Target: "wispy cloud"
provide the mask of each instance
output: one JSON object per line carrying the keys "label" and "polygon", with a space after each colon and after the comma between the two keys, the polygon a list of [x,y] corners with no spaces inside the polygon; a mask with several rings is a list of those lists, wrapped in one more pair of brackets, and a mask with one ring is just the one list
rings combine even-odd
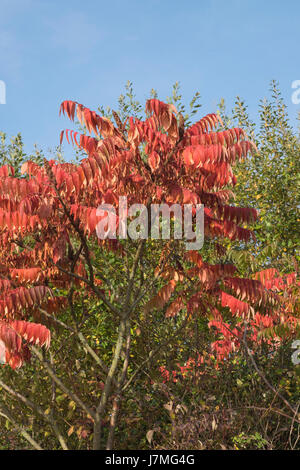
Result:
{"label": "wispy cloud", "polygon": [[22,55],[21,50],[22,48],[16,36],[13,32],[6,30],[0,30],[0,68],[1,72],[5,77],[17,79],[20,73],[22,62]]}
{"label": "wispy cloud", "polygon": [[0,5],[0,64],[1,78],[5,77],[7,79],[18,81],[21,77],[21,71],[23,63],[23,59],[25,43],[25,39],[20,35],[16,26],[16,17],[20,17],[34,5],[34,0],[1,0]]}
{"label": "wispy cloud", "polygon": [[61,52],[66,54],[67,61],[77,64],[81,64],[92,59],[92,56],[96,49],[104,46],[105,33],[98,27],[82,12],[69,12],[68,14],[64,14],[61,18],[49,21],[48,24],[51,44],[54,48],[58,48]]}
{"label": "wispy cloud", "polygon": [[1,0],[0,5],[0,24],[4,24],[4,22],[11,18],[15,13],[21,12],[30,7],[34,5],[34,0]]}

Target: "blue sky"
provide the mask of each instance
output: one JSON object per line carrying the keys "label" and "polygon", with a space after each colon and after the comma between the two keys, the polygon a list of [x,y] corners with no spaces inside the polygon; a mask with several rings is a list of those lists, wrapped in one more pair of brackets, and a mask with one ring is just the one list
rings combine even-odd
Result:
{"label": "blue sky", "polygon": [[178,80],[187,103],[195,91],[201,92],[202,114],[215,111],[217,104],[223,96],[230,108],[237,94],[245,99],[251,115],[255,120],[259,100],[268,94],[270,79],[278,80],[293,123],[300,109],[300,105],[291,104],[292,82],[300,78],[299,55],[300,33],[300,2],[296,0],[279,1],[275,0],[185,0],[144,1],[132,0],[79,0],[0,0],[0,79],[6,83],[6,105],[0,105],[0,130],[11,136],[21,131],[28,153],[36,143],[45,150],[58,144],[60,131],[73,125],[58,115],[59,103],[65,99],[73,99],[95,110],[100,105],[117,107],[117,100],[127,80],[132,80],[138,98],[143,102],[148,96],[151,88],[156,88],[162,100],[170,94],[173,83]]}

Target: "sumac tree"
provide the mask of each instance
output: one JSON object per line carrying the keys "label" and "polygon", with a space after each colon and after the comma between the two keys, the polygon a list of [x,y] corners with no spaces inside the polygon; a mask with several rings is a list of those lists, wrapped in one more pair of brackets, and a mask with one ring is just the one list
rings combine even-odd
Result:
{"label": "sumac tree", "polygon": [[[74,432],[94,449],[113,448],[120,406],[146,366],[177,340],[179,334],[193,335],[195,322],[200,318],[212,326],[223,328],[224,340],[213,345],[217,357],[227,355],[232,349],[224,330],[241,321],[244,331],[234,330],[238,341],[245,333],[245,328],[262,319],[272,317],[272,327],[291,317],[291,334],[299,321],[289,309],[283,315],[281,299],[276,290],[257,279],[239,277],[236,267],[224,261],[226,257],[219,239],[226,238],[246,243],[254,236],[249,226],[258,217],[255,209],[238,207],[229,203],[233,195],[231,188],[237,183],[232,165],[256,148],[240,127],[219,131],[220,115],[210,114],[189,126],[176,108],[155,98],[147,101],[144,120],[129,116],[122,120],[116,112],[112,112],[114,120],[104,117],[76,102],[64,100],[60,110],[72,120],[76,118],[87,131],[84,135],[69,129],[61,134],[88,155],[77,164],[63,163],[52,160],[39,164],[28,161],[22,165],[22,176],[16,177],[12,167],[7,165],[0,168],[0,317],[0,353],[2,362],[17,368],[32,357],[43,369],[45,383],[50,379],[52,394],[50,407],[45,409],[1,379],[0,384],[4,392],[23,404],[48,425],[58,444],[65,449],[75,447]],[[97,237],[97,225],[103,217],[96,212],[99,205],[112,204],[118,210],[119,196],[127,196],[128,206],[139,202],[149,208],[151,204],[204,204],[205,251],[187,251],[182,240],[121,239],[117,238],[101,240]],[[70,413],[75,410],[74,425],[60,413],[58,395],[69,402]],[[0,398],[0,413],[15,424],[16,418]],[[20,433],[36,448],[42,447],[21,424]],[[50,346],[50,329],[55,347],[49,357],[35,346]],[[82,371],[82,356],[85,352],[90,360]],[[160,371],[155,365],[154,375]]]}

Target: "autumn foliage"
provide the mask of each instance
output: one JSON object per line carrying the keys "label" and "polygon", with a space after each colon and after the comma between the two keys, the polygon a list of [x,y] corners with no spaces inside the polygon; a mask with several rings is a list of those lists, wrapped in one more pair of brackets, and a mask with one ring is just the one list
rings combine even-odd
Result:
{"label": "autumn foliage", "polygon": [[[227,237],[233,240],[248,241],[253,234],[247,225],[257,218],[256,210],[227,205],[232,193],[228,186],[235,186],[236,180],[231,166],[234,162],[245,157],[253,147],[242,129],[236,128],[220,132],[214,130],[220,120],[219,115],[209,114],[185,130],[182,115],[177,118],[175,107],[152,98],[146,105],[147,118],[143,121],[129,117],[123,124],[116,114],[116,125],[76,102],[64,101],[60,109],[73,121],[76,114],[79,121],[94,136],[80,135],[76,132],[66,130],[66,138],[87,152],[87,157],[78,165],[49,161],[42,167],[29,161],[22,166],[22,173],[27,177],[15,178],[12,168],[5,166],[0,169],[1,287],[0,311],[1,315],[0,338],[5,347],[5,361],[15,368],[30,357],[29,348],[30,343],[49,346],[51,333],[44,326],[26,321],[35,310],[51,308],[51,300],[55,299],[50,286],[67,285],[73,278],[68,272],[72,236],[76,233],[83,237],[96,237],[95,230],[99,218],[96,214],[98,205],[106,203],[118,204],[119,195],[127,195],[130,203],[205,204],[205,238]],[[213,345],[221,355],[229,352],[238,340],[229,340],[222,323],[222,315],[218,310],[218,305],[229,308],[233,316],[250,319],[258,328],[288,321],[295,325],[298,319],[290,316],[286,307],[283,314],[278,293],[285,281],[269,271],[250,279],[239,278],[233,265],[224,264],[210,265],[203,261],[200,254],[192,252],[184,255],[191,265],[187,271],[170,269],[166,266],[160,275],[168,282],[148,304],[145,308],[161,308],[171,300],[165,316],[174,316],[184,307],[191,315],[198,314],[211,316],[210,324],[223,333],[226,339]],[[73,277],[87,275],[82,257],[78,256],[73,268]],[[193,278],[193,289],[180,289],[174,292],[178,279]],[[296,281],[293,273],[286,282]],[[110,247],[117,250],[118,240]],[[265,309],[263,314],[258,313],[261,308]],[[28,247],[24,240],[30,240]]]}
{"label": "autumn foliage", "polygon": [[[23,164],[20,177],[15,177],[13,167],[2,166],[0,173],[0,361],[16,368],[29,360],[32,346],[50,347],[50,318],[62,309],[73,308],[75,289],[84,287],[90,298],[99,298],[114,316],[124,310],[129,319],[136,305],[141,305],[142,319],[155,310],[163,311],[167,322],[176,317],[187,323],[197,317],[206,318],[209,327],[217,333],[210,352],[219,362],[240,348],[247,328],[253,344],[272,339],[279,341],[283,334],[293,335],[299,326],[297,301],[299,283],[297,271],[285,276],[273,269],[267,269],[247,278],[241,277],[234,265],[227,262],[211,264],[199,251],[187,251],[177,240],[161,241],[160,259],[153,271],[153,278],[160,285],[155,293],[131,299],[139,257],[134,264],[127,293],[120,304],[112,300],[110,291],[94,266],[93,253],[90,248],[92,242],[99,249],[114,251],[122,260],[125,255],[124,244],[118,239],[99,240],[95,228],[103,216],[97,215],[97,207],[102,204],[113,204],[118,210],[119,196],[127,196],[128,205],[138,203],[147,206],[151,204],[204,204],[204,217],[205,238],[220,258],[224,255],[224,247],[220,242],[223,238],[244,243],[255,238],[250,226],[259,216],[254,209],[234,206],[232,188],[237,183],[232,166],[257,149],[241,128],[217,130],[222,123],[219,114],[209,114],[188,128],[174,106],[152,98],[146,104],[146,117],[144,121],[130,116],[123,122],[114,111],[115,123],[76,102],[64,101],[59,110],[74,122],[76,117],[89,134],[80,134],[72,130],[63,131],[61,136],[86,152],[87,156],[78,164],[47,161],[40,165],[30,161]],[[109,391],[112,386],[109,378],[104,387]],[[99,411],[94,418],[95,423],[101,423]],[[191,363],[182,367],[188,370]],[[68,294],[61,295],[60,288]]]}

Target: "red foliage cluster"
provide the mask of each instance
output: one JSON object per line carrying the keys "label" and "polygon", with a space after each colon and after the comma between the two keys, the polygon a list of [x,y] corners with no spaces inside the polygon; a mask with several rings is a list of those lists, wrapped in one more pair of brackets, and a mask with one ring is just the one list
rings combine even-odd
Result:
{"label": "red foliage cluster", "polygon": [[[61,109],[72,121],[76,117],[94,137],[66,130],[66,137],[88,154],[79,164],[61,163],[51,160],[42,166],[27,161],[22,167],[22,178],[15,177],[13,169],[7,166],[0,168],[0,356],[3,361],[3,348],[6,360],[14,368],[30,357],[28,347],[31,343],[48,346],[51,334],[44,326],[27,321],[40,307],[51,313],[61,300],[54,298],[51,287],[68,287],[71,281],[79,282],[86,274],[82,255],[75,258],[73,276],[68,275],[68,266],[73,262],[71,237],[79,233],[84,237],[92,237],[100,244],[105,243],[114,250],[118,245],[118,241],[99,241],[96,235],[96,227],[101,218],[97,213],[97,207],[103,203],[113,204],[118,210],[119,196],[127,196],[129,206],[134,203],[146,204],[201,203],[205,205],[205,236],[213,240],[217,237],[228,237],[233,240],[248,241],[253,235],[247,225],[258,217],[255,210],[227,205],[232,193],[228,187],[237,183],[231,165],[238,159],[244,158],[254,146],[247,138],[243,130],[236,128],[224,131],[214,130],[220,121],[219,115],[209,114],[185,130],[183,119],[173,106],[154,99],[146,103],[146,117],[144,121],[130,117],[123,123],[115,113],[116,125],[80,104],[72,101],[63,101]],[[162,307],[171,300],[166,316],[172,317],[185,307],[190,314],[213,315],[220,302],[231,309],[233,314],[242,317],[251,313],[250,305],[262,307],[273,306],[278,302],[277,294],[257,280],[240,279],[235,276],[235,266],[224,264],[211,265],[204,263],[198,253],[187,253],[187,259],[193,264],[187,272],[176,272],[169,267],[169,274],[160,273],[168,283],[145,308]],[[193,291],[187,291],[178,286],[185,277],[194,279]]]}
{"label": "red foliage cluster", "polygon": [[[220,289],[216,294],[218,301],[217,308],[211,309],[211,319],[208,326],[215,330],[215,334],[221,338],[211,343],[211,355],[198,355],[197,360],[189,358],[184,365],[177,364],[177,370],[169,371],[164,367],[160,367],[163,380],[177,382],[179,377],[188,377],[190,373],[195,373],[203,364],[212,365],[217,368],[222,361],[239,350],[242,346],[246,333],[248,344],[252,351],[258,348],[263,343],[270,346],[270,352],[279,346],[283,338],[292,337],[299,329],[300,322],[299,315],[299,294],[300,282],[296,272],[281,276],[276,269],[271,268],[259,272],[254,275],[254,281],[260,281],[258,285],[249,280],[234,278],[235,282],[231,278],[227,284],[238,298]],[[254,286],[253,296],[249,296],[249,286]],[[228,310],[230,314],[227,321],[223,318]],[[231,325],[230,319],[236,319],[235,327]],[[261,312],[257,311],[263,300],[263,307]],[[191,307],[198,308],[197,301]],[[200,368],[196,374],[202,373]],[[259,295],[263,291],[263,298]]]}

